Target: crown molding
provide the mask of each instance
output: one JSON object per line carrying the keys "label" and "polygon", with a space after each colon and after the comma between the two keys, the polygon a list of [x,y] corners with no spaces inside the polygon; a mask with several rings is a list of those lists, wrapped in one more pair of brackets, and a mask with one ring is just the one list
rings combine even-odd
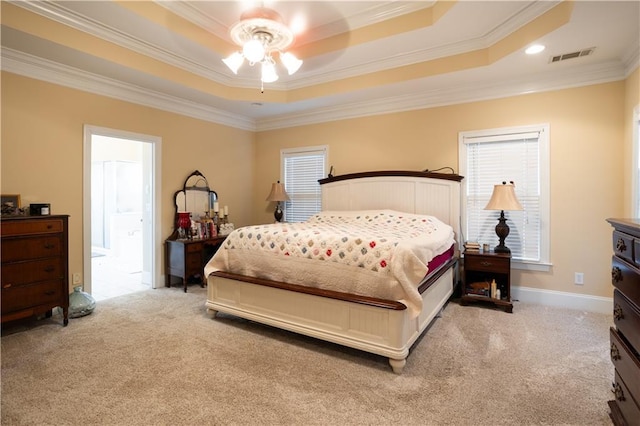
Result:
{"label": "crown molding", "polygon": [[535,80],[528,76],[522,76],[517,79],[507,80],[491,83],[476,82],[444,89],[437,89],[418,91],[409,95],[403,95],[340,105],[335,107],[321,108],[275,117],[259,119],[256,124],[257,131],[262,131],[370,116],[473,102],[496,99],[534,93],[572,88],[621,80],[625,78],[623,67],[618,61],[584,67],[576,71],[569,70],[560,74],[553,72],[535,75]]}
{"label": "crown molding", "polygon": [[11,49],[2,48],[1,55],[0,69],[9,72],[47,82],[91,93],[162,110],[202,120],[245,130],[256,131],[255,121],[250,118],[234,114],[218,109],[146,89],[138,86],[107,78]]}
{"label": "crown molding", "polygon": [[3,47],[0,66],[2,70],[59,85],[137,104],[249,131],[262,131],[355,118],[494,99],[533,93],[564,89],[621,80],[625,78],[625,66],[619,62],[612,62],[587,66],[577,70],[568,70],[560,74],[556,72],[540,73],[533,78],[528,76],[491,83],[476,82],[445,89],[423,90],[407,95],[394,96],[340,105],[335,107],[310,109],[303,112],[256,120],[214,108],[144,89],[140,87],[105,78],[50,61]]}
{"label": "crown molding", "polygon": [[125,33],[103,23],[89,18],[84,15],[75,12],[57,3],[37,1],[10,1],[15,5],[59,23],[132,51],[168,64],[225,85],[232,85],[237,80],[230,76],[205,66],[186,57],[179,55],[174,52],[149,43]]}

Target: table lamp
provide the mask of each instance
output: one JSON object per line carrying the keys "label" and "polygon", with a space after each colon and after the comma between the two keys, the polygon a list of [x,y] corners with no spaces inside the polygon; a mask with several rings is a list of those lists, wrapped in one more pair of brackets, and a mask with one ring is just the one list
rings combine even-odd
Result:
{"label": "table lamp", "polygon": [[277,183],[272,183],[271,191],[265,201],[276,201],[277,203],[274,213],[275,220],[278,222],[281,222],[283,216],[283,212],[280,206],[280,202],[290,200],[290,199],[285,190],[284,185],[277,181]]}
{"label": "table lamp", "polygon": [[509,248],[505,246],[505,240],[509,234],[510,230],[508,225],[506,223],[506,219],[504,215],[504,210],[523,210],[522,206],[517,199],[513,182],[508,183],[502,181],[502,185],[494,185],[494,189],[490,200],[484,210],[501,210],[499,221],[495,228],[496,233],[499,239],[499,243],[494,250],[495,253],[503,253],[510,254],[511,252]]}

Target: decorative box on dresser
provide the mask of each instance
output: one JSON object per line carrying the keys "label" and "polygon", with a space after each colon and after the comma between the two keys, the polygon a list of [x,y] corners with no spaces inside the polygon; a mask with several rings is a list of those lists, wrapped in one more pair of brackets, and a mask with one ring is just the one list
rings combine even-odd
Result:
{"label": "decorative box on dresser", "polygon": [[68,325],[69,292],[68,267],[68,215],[52,215],[50,216],[13,216],[3,217],[0,223],[1,247],[1,322],[5,322],[44,314],[51,316],[53,308],[60,307],[63,311],[63,325]]}
{"label": "decorative box on dresser", "polygon": [[607,219],[614,228],[613,233],[613,251],[611,275],[614,292],[613,314],[615,327],[610,327],[610,351],[611,359],[615,367],[614,380],[612,384],[613,400],[609,401],[610,417],[615,425],[640,425],[640,219]]}

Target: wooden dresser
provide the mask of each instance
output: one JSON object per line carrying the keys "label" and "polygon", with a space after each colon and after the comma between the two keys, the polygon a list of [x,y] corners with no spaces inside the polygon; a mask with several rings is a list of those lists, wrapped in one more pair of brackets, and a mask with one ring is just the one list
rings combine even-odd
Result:
{"label": "wooden dresser", "polygon": [[611,276],[614,287],[614,300],[613,313],[615,327],[610,327],[610,351],[611,359],[615,367],[614,380],[612,384],[612,389],[615,399],[609,401],[611,419],[615,425],[625,425],[640,424],[640,219],[607,219],[614,228],[613,235],[613,251]]}
{"label": "wooden dresser", "polygon": [[51,316],[53,307],[61,307],[63,311],[63,322],[66,327],[68,323],[69,293],[68,266],[68,215],[53,215],[49,216],[27,216],[3,217],[0,223],[1,247],[1,321],[3,322],[45,314]]}

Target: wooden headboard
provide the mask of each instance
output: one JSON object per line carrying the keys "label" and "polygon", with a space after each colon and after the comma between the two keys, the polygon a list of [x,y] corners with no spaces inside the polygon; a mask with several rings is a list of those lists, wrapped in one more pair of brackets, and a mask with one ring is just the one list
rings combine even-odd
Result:
{"label": "wooden headboard", "polygon": [[458,175],[427,172],[405,171],[377,171],[350,174],[335,176],[319,180],[322,190],[322,209],[326,211],[335,210],[365,210],[388,209],[418,214],[426,214],[434,216],[445,222],[454,228],[456,240],[460,245],[460,204],[461,200],[460,183],[463,177]]}

